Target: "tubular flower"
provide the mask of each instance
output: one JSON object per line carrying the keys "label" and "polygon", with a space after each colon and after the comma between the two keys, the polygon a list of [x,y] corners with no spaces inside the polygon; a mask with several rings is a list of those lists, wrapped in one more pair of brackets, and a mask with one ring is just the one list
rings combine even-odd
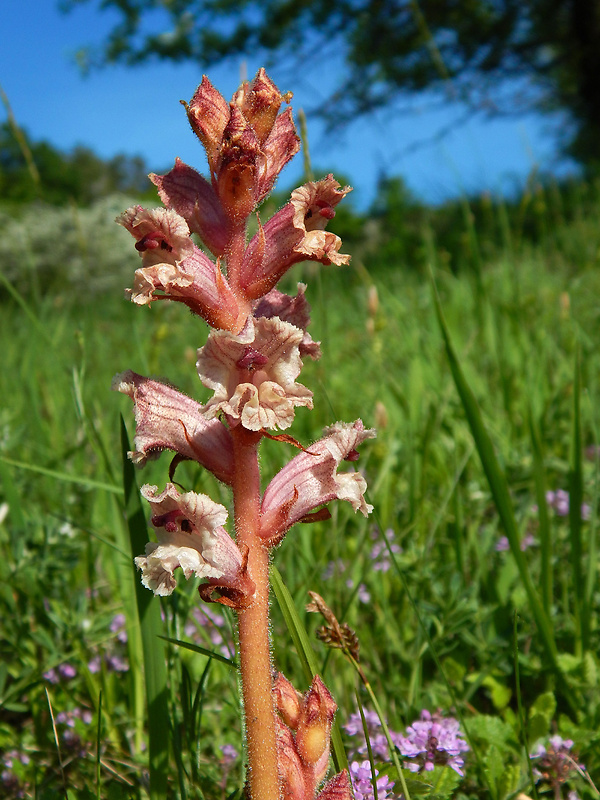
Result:
{"label": "tubular flower", "polygon": [[227,514],[227,509],[206,496],[190,492],[181,495],[173,484],[168,483],[164,491],[157,495],[157,486],[144,485],[140,493],[150,503],[153,515],[151,520],[157,535],[157,543],[147,543],[145,556],[138,556],[134,562],[142,572],[142,584],[156,595],[165,596],[171,594],[176,585],[174,570],[180,566],[186,579],[193,574],[200,578],[213,578],[235,587],[242,577],[244,559],[237,546],[223,527]]}
{"label": "tubular flower", "polygon": [[261,536],[268,542],[277,542],[294,523],[301,521],[316,508],[335,499],[345,500],[351,503],[355,511],[360,510],[366,517],[373,508],[364,499],[366,483],[361,474],[355,471],[337,474],[337,469],[342,460],[354,461],[358,458],[357,447],[364,441],[376,436],[374,429],[365,429],[361,420],[352,423],[338,423],[325,430],[326,436],[292,459],[272,480],[265,491],[261,508]]}
{"label": "tubular flower", "polygon": [[303,331],[275,317],[253,319],[251,316],[239,337],[225,331],[211,332],[205,346],[198,351],[197,369],[202,383],[214,391],[214,396],[203,408],[206,418],[214,418],[220,410],[226,414],[230,425],[242,424],[247,430],[258,431],[264,428],[287,428],[293,423],[295,405],[312,408],[312,394],[305,386],[295,382],[302,366],[298,348],[304,337]]}
{"label": "tubular flower", "polygon": [[341,188],[331,174],[319,181],[307,183],[292,192],[291,200],[263,226],[251,240],[245,254],[241,272],[241,284],[248,299],[256,299],[268,293],[291,266],[301,261],[312,260],[327,264],[344,265],[349,262],[351,256],[339,253],[341,239],[336,235],[325,230],[328,221],[335,217],[335,206],[351,191],[350,187]]}
{"label": "tubular flower", "polygon": [[160,382],[146,378],[129,370],[114,376],[112,389],[129,395],[134,403],[136,430],[134,442],[136,449],[128,454],[136,465],[143,466],[147,460],[157,457],[164,449],[173,450],[185,459],[195,460],[224,482],[230,484],[233,473],[233,451],[230,432],[217,420],[208,421],[201,413],[201,406],[182,393]]}
{"label": "tubular flower", "polygon": [[[238,303],[218,266],[207,257],[190,239],[188,223],[172,209],[161,209],[147,210],[137,206],[129,209],[116,219],[137,239],[136,248],[140,254],[144,266],[136,271],[133,288],[125,293],[138,305],[147,305],[160,297],[184,303],[194,312],[216,327],[234,329],[239,312]],[[156,296],[156,290],[165,293]]]}

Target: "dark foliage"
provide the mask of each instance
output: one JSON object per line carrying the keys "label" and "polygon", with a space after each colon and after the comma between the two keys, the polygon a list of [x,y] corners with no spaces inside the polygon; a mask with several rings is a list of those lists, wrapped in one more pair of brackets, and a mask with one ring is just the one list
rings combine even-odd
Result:
{"label": "dark foliage", "polygon": [[148,169],[142,157],[119,154],[108,160],[103,160],[87,147],[79,146],[68,153],[63,152],[44,141],[29,144],[24,152],[23,143],[18,141],[7,122],[0,127],[0,195],[5,203],[25,203],[39,199],[53,205],[62,205],[70,201],[86,207],[95,199],[117,192],[141,194],[149,191],[150,185],[147,178]]}

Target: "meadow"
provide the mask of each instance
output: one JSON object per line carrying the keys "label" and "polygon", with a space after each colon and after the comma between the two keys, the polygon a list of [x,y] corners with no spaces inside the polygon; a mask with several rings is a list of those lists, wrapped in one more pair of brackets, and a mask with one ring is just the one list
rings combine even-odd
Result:
{"label": "meadow", "polygon": [[[411,797],[466,800],[551,797],[571,800],[600,797],[600,678],[596,531],[598,505],[600,356],[598,351],[600,227],[596,195],[581,184],[578,192],[593,199],[564,214],[543,186],[528,199],[535,236],[526,237],[501,203],[488,203],[486,229],[465,198],[453,233],[465,249],[450,257],[426,215],[410,231],[420,255],[418,265],[383,218],[356,243],[349,268],[298,266],[285,278],[284,292],[303,280],[312,309],[311,335],[322,343],[323,358],[306,366],[302,380],[315,394],[315,412],[298,411],[291,434],[307,445],[334,421],[361,418],[378,436],[361,447],[360,466],[374,513],[366,520],[345,504],[331,505],[332,519],[295,527],[277,551],[273,618],[274,664],[297,686],[307,686],[312,664],[325,679],[339,707],[337,759],[370,760],[400,795],[399,775],[374,746],[383,729],[374,716],[373,696],[391,732],[403,734],[425,711],[458,720],[465,748],[463,777],[448,764],[402,773]],[[131,402],[109,389],[112,376],[126,369],[165,378],[202,402],[209,397],[194,372],[195,352],[208,335],[204,322],[165,302],[140,310],[122,298],[138,263],[126,234],[110,221],[130,201],[112,196],[91,209],[31,209],[3,218],[0,408],[0,795],[12,798],[240,798],[243,790],[241,720],[235,664],[235,634],[228,608],[200,603],[194,582],[180,583],[174,596],[160,600],[141,588],[132,563],[132,538],[148,531],[131,482],[164,484],[170,467],[167,453],[138,472],[122,464],[121,413],[131,441],[134,432]],[[362,678],[351,658],[315,636],[324,619],[305,610],[313,591],[355,632]],[[177,482],[228,503],[227,491],[208,474],[185,462],[177,468]],[[260,455],[266,480],[290,457],[278,443],[265,441]],[[145,710],[147,681],[165,682],[167,718]],[[355,720],[361,706],[372,746],[367,748]],[[142,618],[150,607],[153,627],[150,649]],[[149,762],[163,787],[149,785]],[[382,243],[378,256],[369,238]]]}

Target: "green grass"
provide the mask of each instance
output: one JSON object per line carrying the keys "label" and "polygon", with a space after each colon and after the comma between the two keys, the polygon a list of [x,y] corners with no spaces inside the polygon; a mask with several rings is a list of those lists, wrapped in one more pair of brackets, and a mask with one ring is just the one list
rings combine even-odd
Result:
{"label": "green grass", "polygon": [[[471,744],[463,781],[449,780],[447,767],[434,775],[436,790],[408,782],[411,796],[508,799],[519,792],[534,796],[527,752],[552,732],[575,740],[574,751],[597,784],[600,776],[600,696],[596,529],[598,458],[589,448],[598,445],[598,305],[600,277],[589,255],[592,220],[577,220],[559,231],[571,257],[554,253],[555,229],[537,246],[498,250],[474,271],[452,274],[427,229],[422,232],[440,299],[437,313],[430,278],[390,265],[371,274],[367,257],[344,271],[301,266],[283,287],[305,279],[313,311],[312,336],[322,341],[323,359],[306,365],[301,380],[315,392],[315,411],[298,410],[291,434],[307,444],[338,418],[378,427],[378,438],[362,447],[358,465],[367,477],[374,513],[367,521],[344,504],[331,505],[332,520],[293,528],[275,554],[275,562],[314,650],[315,661],[339,706],[340,725],[356,710],[356,688],[366,708],[372,708],[352,666],[313,635],[322,621],[305,612],[309,589],[317,592],[355,630],[361,645],[361,664],[392,731],[403,731],[425,708],[459,717]],[[166,602],[146,596],[154,618],[140,628],[128,527],[134,494],[123,495],[119,414],[133,436],[131,402],[109,390],[112,375],[127,368],[163,378],[202,400],[208,396],[195,375],[195,349],[205,341],[206,326],[180,308],[158,303],[150,310],[126,303],[120,294],[35,293],[4,294],[0,326],[2,350],[0,425],[0,752],[28,754],[30,763],[11,766],[28,797],[117,798],[173,797],[218,799],[242,790],[241,763],[225,773],[220,746],[231,743],[241,753],[241,719],[235,671],[226,660],[211,659],[202,651],[219,649],[207,623],[192,638],[188,626],[199,604],[194,585],[183,583]],[[274,662],[298,688],[307,688],[307,654],[292,644],[289,610],[273,604]],[[228,492],[207,475],[185,462],[176,473],[181,484],[228,504]],[[265,481],[294,454],[288,445],[265,440],[260,458]],[[541,503],[546,490],[568,489],[577,506],[563,518]],[[134,476],[138,482],[165,484],[170,459],[165,455]],[[91,721],[77,717],[70,742],[58,715],[76,709],[91,711]],[[376,568],[371,549],[398,544],[386,572]],[[51,684],[42,675],[68,662],[77,676]],[[125,613],[128,642],[119,642],[109,623],[117,613]],[[576,775],[568,785],[585,798],[598,797],[591,785]],[[169,639],[195,642],[196,652],[156,637],[156,629]],[[228,611],[217,608],[224,619],[221,636],[233,640]],[[116,673],[107,657],[118,655],[130,668]],[[581,521],[578,503],[589,503],[592,518]],[[522,552],[518,542],[530,533],[535,544]],[[495,544],[506,534],[511,550],[498,552]]]}

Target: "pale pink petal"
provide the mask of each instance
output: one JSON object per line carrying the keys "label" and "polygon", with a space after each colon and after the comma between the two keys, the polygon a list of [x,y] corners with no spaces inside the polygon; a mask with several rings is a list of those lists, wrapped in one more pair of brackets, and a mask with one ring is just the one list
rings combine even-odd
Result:
{"label": "pale pink petal", "polygon": [[129,454],[133,462],[141,466],[150,458],[157,457],[163,449],[173,450],[185,458],[195,460],[227,484],[231,483],[233,472],[233,453],[231,437],[226,427],[218,420],[208,421],[202,414],[200,405],[179,391],[158,381],[149,379],[130,371],[114,376],[112,388],[130,396],[134,403],[136,430],[134,442],[136,450]]}
{"label": "pale pink petal", "polygon": [[158,543],[147,543],[145,556],[140,556],[135,559],[136,566],[142,571],[142,584],[158,595],[170,595],[177,583],[173,573],[180,567],[186,579],[192,577],[235,580],[242,568],[243,558],[237,546],[222,526],[227,517],[227,510],[207,497],[190,492],[181,495],[173,484],[168,483],[164,491],[158,495],[156,486],[144,485],[140,491],[152,508],[152,523],[156,530]]}
{"label": "pale pink petal", "polygon": [[335,214],[335,207],[349,191],[350,187],[341,188],[331,174],[321,181],[308,183],[292,192],[292,199],[264,225],[252,239],[246,251],[242,265],[240,282],[248,299],[256,299],[268,293],[291,266],[303,260],[314,260],[326,264],[344,265],[349,262],[350,256],[339,253],[342,241],[334,234],[324,230],[327,223]]}
{"label": "pale pink petal", "polygon": [[223,411],[231,424],[242,424],[246,429],[258,431],[263,428],[287,428],[292,424],[295,406],[312,407],[312,392],[295,380],[303,367],[298,350],[304,336],[301,330],[276,318],[269,319],[262,317],[255,320],[249,318],[244,330],[237,336],[225,331],[212,331],[205,346],[198,351],[197,369],[202,383],[215,392],[203,410],[209,419]]}
{"label": "pale pink petal", "polygon": [[365,429],[361,420],[351,423],[337,423],[325,431],[325,437],[291,460],[271,481],[264,494],[261,510],[261,536],[268,541],[275,541],[295,523],[301,520],[316,508],[336,498],[350,502],[355,511],[359,511],[366,516],[373,508],[363,499],[367,484],[359,472],[336,473],[341,460],[357,460],[356,448],[364,441],[376,436],[374,429]]}
{"label": "pale pink petal", "polygon": [[[190,310],[204,319],[213,327],[230,330],[236,329],[238,325],[239,308],[237,300],[218,266],[194,245],[191,255],[175,266],[163,263],[136,270],[133,289],[126,292],[133,302],[140,305],[149,304],[154,300],[160,298],[180,302],[188,306]],[[157,291],[165,294],[156,295]]]}
{"label": "pale pink petal", "polygon": [[165,208],[145,209],[140,206],[135,206],[128,209],[117,217],[116,221],[127,229],[137,241],[136,246],[142,258],[144,267],[153,266],[159,264],[169,264],[174,266],[190,255],[194,249],[187,223],[175,210]]}
{"label": "pale pink petal", "polygon": [[155,299],[168,299],[184,303],[195,313],[201,316],[212,326],[225,329],[239,329],[238,318],[240,312],[237,300],[218,266],[192,242],[186,220],[172,209],[160,209],[146,210],[139,206],[126,210],[117,220],[128,229],[137,240],[136,246],[142,258],[143,267],[135,272],[133,289],[127,290],[126,294],[135,304],[148,305]]}
{"label": "pale pink petal", "polygon": [[311,336],[307,332],[307,327],[310,322],[310,306],[305,297],[306,284],[298,283],[298,294],[294,297],[283,293],[276,289],[272,289],[268,294],[258,301],[254,307],[253,313],[254,317],[278,317],[285,322],[287,322],[304,331],[304,335],[299,347],[300,356],[307,355],[315,361],[321,356],[320,342],[314,342]]}
{"label": "pale pink petal", "polygon": [[228,228],[229,224],[217,194],[211,184],[195,170],[177,158],[173,170],[162,176],[150,173],[150,179],[157,186],[160,198],[166,206],[173,209],[185,219],[191,231],[197,234],[214,255],[222,255],[228,240],[229,232]]}

